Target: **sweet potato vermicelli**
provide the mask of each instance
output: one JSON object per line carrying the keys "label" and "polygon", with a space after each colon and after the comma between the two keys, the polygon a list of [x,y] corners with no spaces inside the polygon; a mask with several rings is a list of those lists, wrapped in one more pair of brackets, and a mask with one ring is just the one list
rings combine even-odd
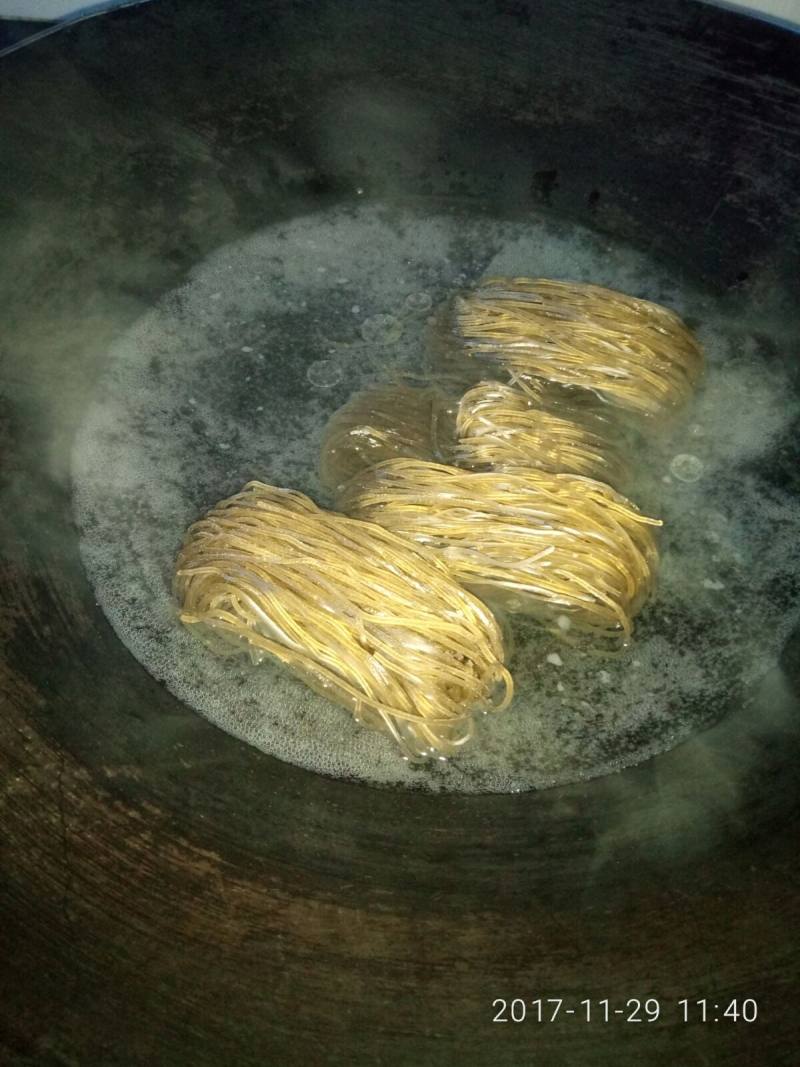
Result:
{"label": "sweet potato vermicelli", "polygon": [[456,465],[475,470],[514,470],[529,468],[552,472],[578,474],[619,485],[625,469],[612,426],[580,417],[576,410],[568,416],[546,408],[541,389],[526,393],[495,381],[483,381],[464,394],[457,409],[456,430],[457,442],[452,456]]}
{"label": "sweet potato vermicelli", "polygon": [[466,357],[504,368],[513,382],[524,385],[537,377],[586,389],[640,416],[660,416],[686,401],[702,369],[703,358],[699,345],[677,314],[660,305],[595,285],[546,279],[512,278],[488,278],[469,294],[456,298],[451,322],[457,346]]}
{"label": "sweet potato vermicelli", "polygon": [[651,528],[661,522],[642,515],[633,504],[604,483],[577,476],[534,471],[477,473],[423,461],[396,459],[382,464],[354,480],[345,491],[341,502],[343,509],[436,550],[458,580],[493,604],[555,622],[562,617],[572,626],[614,643],[624,642],[632,632],[632,620],[653,587],[657,556]]}
{"label": "sweet potato vermicelli", "polygon": [[452,417],[448,415],[443,394],[434,387],[419,388],[403,384],[385,384],[362,390],[351,397],[331,418],[326,428],[321,449],[320,470],[321,481],[328,490],[335,491],[360,471],[390,458],[403,457],[426,459],[440,458],[444,440],[452,436]]}
{"label": "sweet potato vermicelli", "polygon": [[175,590],[183,624],[202,635],[249,650],[254,657],[272,656],[319,692],[350,710],[364,724],[390,733],[411,759],[454,754],[472,736],[474,711],[503,709],[509,704],[514,686],[505,665],[502,638],[494,617],[481,601],[460,586],[433,553],[376,525],[320,509],[303,494],[251,481],[236,495],[218,504],[188,530],[176,564]]}

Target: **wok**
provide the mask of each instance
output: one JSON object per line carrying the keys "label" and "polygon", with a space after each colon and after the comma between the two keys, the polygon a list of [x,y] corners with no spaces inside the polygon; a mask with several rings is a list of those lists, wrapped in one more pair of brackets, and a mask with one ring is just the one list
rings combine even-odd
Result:
{"label": "wok", "polygon": [[[777,301],[787,337],[796,329],[797,302],[773,295],[796,290],[800,131],[800,45],[791,32],[696,3],[503,0],[476,2],[164,0],[72,27],[2,62],[0,203],[2,300],[2,628],[0,741],[2,826],[0,1047],[13,1064],[605,1064],[794,1064],[796,1048],[799,634],[787,640],[778,667],[710,729],[654,760],[603,779],[517,795],[428,795],[330,779],[278,761],[230,737],[184,706],[138,664],[112,631],[83,572],[72,514],[68,455],[85,401],[114,339],[211,249],[269,223],[365,195],[436,212],[444,206],[516,219],[531,210],[629,241],[735,303],[755,291]],[[437,151],[421,153],[413,132],[380,116],[352,150],[326,151],[320,133],[333,101],[355,86],[370,100],[403,100],[440,118]],[[797,435],[789,432],[768,457],[776,486],[798,488]],[[709,1005],[756,1000],[758,1020],[700,1018],[678,1006],[704,998]],[[628,1022],[630,998],[659,1000],[657,1022]],[[564,1014],[585,1000],[610,1004],[610,1021]],[[564,1000],[558,1019],[539,1022],[531,1003],[544,997]],[[515,997],[527,1003],[525,1022],[492,1022]]]}

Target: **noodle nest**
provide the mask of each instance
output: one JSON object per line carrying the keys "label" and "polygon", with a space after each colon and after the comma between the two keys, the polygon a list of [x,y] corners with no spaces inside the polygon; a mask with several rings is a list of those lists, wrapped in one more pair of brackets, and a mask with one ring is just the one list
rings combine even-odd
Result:
{"label": "noodle nest", "polygon": [[387,384],[360,391],[332,415],[325,430],[321,449],[320,476],[323,486],[330,491],[337,491],[356,474],[382,461],[396,457],[431,459],[440,458],[444,440],[452,437],[452,417],[448,413],[444,396],[434,387],[419,388],[401,384]]}
{"label": "noodle nest", "polygon": [[473,712],[504,709],[510,702],[514,686],[504,663],[503,641],[497,622],[481,601],[459,586],[435,554],[376,525],[320,509],[304,494],[251,481],[237,494],[215,506],[188,530],[177,561],[175,587],[181,622],[217,648],[248,650],[255,661],[269,655],[320,693],[350,710],[365,725],[390,733],[410,759],[452,755],[473,735]]}
{"label": "noodle nest", "polygon": [[537,378],[590,390],[607,401],[640,416],[659,417],[686,401],[702,371],[703,359],[700,347],[678,315],[663,306],[595,285],[557,280],[501,277],[485,279],[475,290],[456,299],[451,319],[458,349],[467,357],[502,367],[514,382],[527,387]]}
{"label": "noodle nest", "polygon": [[527,393],[495,381],[483,381],[465,393],[458,406],[456,422],[457,441],[453,454],[455,465],[475,470],[510,470],[530,468],[556,473],[568,473],[586,476],[617,485],[624,479],[625,469],[613,428],[597,419],[590,420],[575,411],[568,417],[546,408],[542,389]]}
{"label": "noodle nest", "polygon": [[352,482],[343,493],[342,509],[436,550],[459,581],[495,606],[547,620],[557,631],[574,627],[615,646],[625,643],[632,633],[632,621],[653,588],[658,556],[651,528],[661,523],[641,514],[633,504],[606,484],[582,477],[531,470],[515,472],[469,472],[430,462],[398,459],[385,462]]}

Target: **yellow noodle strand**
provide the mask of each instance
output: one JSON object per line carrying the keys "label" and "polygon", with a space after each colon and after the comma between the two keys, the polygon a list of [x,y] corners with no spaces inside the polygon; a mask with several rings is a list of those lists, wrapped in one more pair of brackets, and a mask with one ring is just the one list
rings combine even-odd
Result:
{"label": "yellow noodle strand", "polygon": [[370,388],[357,393],[331,417],[324,434],[320,463],[320,479],[326,488],[334,492],[359,472],[384,460],[398,456],[426,459],[440,458],[444,437],[452,436],[444,396],[434,387],[417,388],[401,384],[388,384]]}
{"label": "yellow noodle strand", "polygon": [[256,660],[265,654],[281,662],[313,688],[348,709],[368,726],[390,733],[411,759],[451,755],[471,739],[475,710],[503,710],[511,700],[514,684],[505,666],[502,636],[493,615],[477,598],[461,588],[434,554],[376,525],[322,510],[300,493],[250,481],[237,495],[221,502],[189,529],[177,561],[175,588],[182,622],[202,637],[249,650]]}
{"label": "yellow noodle strand", "polygon": [[539,378],[592,391],[601,397],[641,416],[662,416],[687,399],[703,368],[702,350],[686,326],[674,312],[659,305],[595,285],[542,279],[514,278],[488,278],[472,292],[455,300],[453,327],[463,351],[470,358],[501,366],[518,384],[531,386]]}
{"label": "yellow noodle strand", "polygon": [[643,515],[632,504],[605,483],[579,476],[531,470],[508,472],[471,472],[420,460],[396,459],[382,463],[349,484],[340,503],[344,510],[436,550],[459,582],[494,604],[551,621],[565,615],[571,625],[614,643],[625,642],[632,632],[632,621],[653,589],[658,556],[651,529],[661,523]]}
{"label": "yellow noodle strand", "polygon": [[620,453],[609,432],[603,437],[596,430],[611,429],[598,424],[592,429],[577,417],[568,418],[545,409],[541,395],[535,397],[498,382],[483,381],[465,393],[458,406],[456,426],[457,441],[453,454],[456,465],[475,470],[511,470],[528,468],[582,475],[617,485],[623,480],[625,468]]}

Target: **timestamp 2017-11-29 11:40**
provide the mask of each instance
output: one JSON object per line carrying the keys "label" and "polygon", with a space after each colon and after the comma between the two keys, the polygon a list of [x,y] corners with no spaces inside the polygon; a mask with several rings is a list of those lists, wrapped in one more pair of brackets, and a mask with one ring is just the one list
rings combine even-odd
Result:
{"label": "timestamp 2017-11-29 11:40", "polygon": [[571,1003],[564,998],[553,997],[530,999],[517,998],[497,998],[492,1001],[493,1023],[519,1023],[525,1022],[546,1023],[567,1019],[608,1023],[613,1021],[650,1024],[669,1018],[684,1023],[755,1023],[758,1018],[758,1005],[754,998],[691,999],[686,998],[666,1003],[655,997],[631,998],[615,1003],[611,1000],[587,998]]}

